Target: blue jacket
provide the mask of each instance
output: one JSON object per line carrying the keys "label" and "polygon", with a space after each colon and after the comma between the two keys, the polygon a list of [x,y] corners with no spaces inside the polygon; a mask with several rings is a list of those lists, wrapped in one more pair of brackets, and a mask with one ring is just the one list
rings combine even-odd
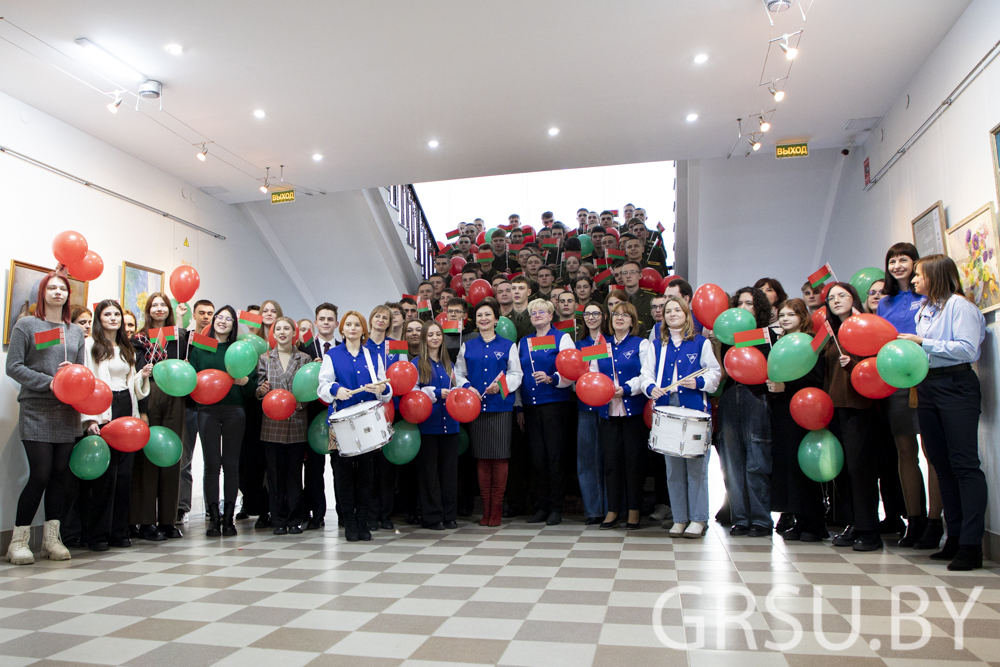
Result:
{"label": "blue jacket", "polygon": [[[382,343],[377,344],[373,342],[371,338],[368,338],[363,346],[370,350],[374,364],[376,355],[380,358],[384,368],[387,369],[396,361],[404,358],[393,355],[390,357],[387,353],[387,341],[391,340],[388,338],[383,339]],[[394,414],[398,414],[400,397],[395,395],[392,399],[394,410]]]}
{"label": "blue jacket", "polygon": [[[520,365],[523,370],[523,381],[519,391],[523,405],[539,405],[557,402],[571,401],[573,397],[571,389],[572,382],[563,379],[556,370],[555,361],[558,352],[567,349],[573,349],[575,346],[570,336],[554,328],[550,328],[546,335],[555,337],[557,349],[549,350],[536,350],[529,354],[528,341],[537,337],[537,333],[533,332],[520,340],[518,344]],[[553,383],[540,385],[535,382],[532,372],[543,372],[554,379]]]}
{"label": "blue jacket", "polygon": [[[715,356],[710,342],[701,335],[696,335],[694,339],[681,342],[679,348],[672,340],[665,346],[658,342],[654,346],[655,354],[651,377],[644,382],[644,392],[648,397],[656,387],[665,387],[703,368],[712,369],[707,373],[695,379],[697,389],[689,389],[681,386],[676,389],[681,407],[708,412],[709,408],[708,394],[714,391],[718,386],[721,375],[720,365]],[[655,406],[670,406],[670,394],[666,394],[656,400]],[[655,380],[660,375],[660,382]],[[661,363],[663,370],[660,374]]]}
{"label": "blue jacket", "polygon": [[[598,343],[588,336],[576,342],[576,347],[581,350],[586,347],[590,347]],[[582,412],[600,412],[600,408],[591,406],[578,399],[577,398],[578,406],[578,410]]]}
{"label": "blue jacket", "polygon": [[890,322],[896,329],[900,333],[916,334],[916,317],[924,298],[912,291],[902,291],[893,296],[883,297],[879,302],[876,314]]}
{"label": "blue jacket", "polygon": [[377,396],[369,392],[360,392],[343,401],[338,401],[334,398],[341,387],[352,390],[373,382],[386,379],[384,362],[369,350],[368,355],[372,363],[372,370],[376,370],[374,378],[370,372],[365,354],[366,349],[363,345],[356,357],[349,352],[344,342],[330,350],[323,358],[319,378],[318,396],[329,404],[329,414],[363,402],[377,400],[388,403],[392,396],[391,384],[383,384],[383,393]]}
{"label": "blue jacket", "polygon": [[[511,412],[514,407],[516,390],[522,385],[523,375],[515,344],[497,335],[493,340],[487,343],[480,337],[464,341],[457,356],[455,366],[456,386],[475,389],[483,398],[483,412]],[[505,373],[509,395],[505,401],[500,394],[485,394],[486,389],[494,382],[501,372]]]}
{"label": "blue jacket", "polygon": [[[617,382],[624,390],[623,403],[626,416],[642,415],[647,399],[642,392],[642,376],[652,372],[653,355],[652,344],[645,338],[628,335],[618,344],[613,336],[607,338],[612,347],[612,358],[602,359],[597,362],[598,371],[614,379],[617,373]],[[599,416],[604,419],[609,418],[610,403],[599,408]]]}
{"label": "blue jacket", "polygon": [[[457,434],[459,430],[459,423],[449,415],[445,406],[446,401],[441,394],[442,389],[448,389],[452,388],[451,378],[440,362],[431,361],[432,371],[432,376],[427,384],[418,383],[417,388],[428,396],[432,402],[432,411],[430,417],[418,425],[421,434]],[[415,357],[412,361],[418,367],[419,357]]]}

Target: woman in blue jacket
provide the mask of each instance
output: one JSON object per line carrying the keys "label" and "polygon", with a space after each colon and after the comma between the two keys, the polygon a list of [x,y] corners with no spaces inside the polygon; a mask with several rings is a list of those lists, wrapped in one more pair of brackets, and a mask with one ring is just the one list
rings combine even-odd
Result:
{"label": "woman in blue jacket", "polygon": [[[507,481],[510,454],[515,392],[522,383],[522,371],[515,344],[497,335],[495,327],[499,318],[500,306],[494,298],[487,298],[477,303],[473,315],[480,335],[464,341],[455,362],[455,385],[474,391],[482,400],[482,411],[476,419],[468,424],[470,446],[477,461],[479,487],[482,497],[484,511],[480,526],[500,526],[502,518],[502,503]],[[507,396],[503,395],[500,384],[501,376],[505,380]]]}
{"label": "woman in blue jacket", "polygon": [[412,360],[418,370],[418,389],[426,394],[433,404],[430,417],[419,424],[421,439],[417,460],[422,521],[423,527],[432,530],[457,529],[457,496],[459,424],[446,410],[446,400],[452,388],[452,366],[448,352],[441,353],[444,337],[442,326],[436,321],[431,320],[423,324],[419,347],[419,356]]}

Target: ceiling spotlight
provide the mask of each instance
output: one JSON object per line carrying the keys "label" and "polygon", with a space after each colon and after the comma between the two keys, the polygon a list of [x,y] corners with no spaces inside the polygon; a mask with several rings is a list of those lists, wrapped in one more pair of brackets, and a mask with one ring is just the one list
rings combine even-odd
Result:
{"label": "ceiling spotlight", "polygon": [[259,188],[261,192],[266,194],[268,190],[269,184],[265,182],[266,183]]}
{"label": "ceiling spotlight", "polygon": [[168,53],[172,55],[181,55],[183,52],[183,46],[176,44],[170,44],[165,47],[165,49]]}
{"label": "ceiling spotlight", "polygon": [[560,131],[559,128],[553,127],[548,130],[548,135],[553,137],[558,135]]}
{"label": "ceiling spotlight", "polygon": [[323,155],[317,153],[312,156],[313,160],[318,162],[322,160],[323,159]]}
{"label": "ceiling spotlight", "polygon": [[761,132],[767,132],[771,128],[771,124],[762,117],[760,117],[760,128]]}
{"label": "ceiling spotlight", "polygon": [[697,54],[694,58],[694,64],[702,64],[708,61],[708,55],[704,53],[700,53],[702,54]]}
{"label": "ceiling spotlight", "polygon": [[253,111],[253,115],[258,119],[264,119],[266,115],[264,111],[260,109]]}
{"label": "ceiling spotlight", "polygon": [[688,122],[693,122],[697,120],[699,116],[695,113],[691,113],[686,116],[687,123]]}
{"label": "ceiling spotlight", "polygon": [[74,42],[83,49],[91,58],[99,63],[109,74],[113,73],[116,76],[122,76],[138,83],[145,81],[147,77],[134,68],[119,59],[107,51],[85,38],[78,38]]}
{"label": "ceiling spotlight", "polygon": [[116,99],[112,102],[107,105],[107,108],[112,114],[116,114],[120,105],[121,105],[123,100],[120,96],[116,95]]}
{"label": "ceiling spotlight", "polygon": [[760,141],[751,139],[750,141],[752,146],[753,151],[758,151],[761,147],[762,145]]}
{"label": "ceiling spotlight", "polygon": [[774,102],[779,102],[783,100],[785,96],[785,92],[781,90],[776,90],[773,86],[769,86],[768,90],[774,98]]}
{"label": "ceiling spotlight", "polygon": [[797,55],[798,49],[789,45],[786,36],[785,41],[777,43],[779,46],[785,54],[787,60],[793,60]]}
{"label": "ceiling spotlight", "polygon": [[427,145],[431,148],[436,148],[439,146],[439,142],[436,140],[430,140]]}
{"label": "ceiling spotlight", "polygon": [[201,161],[205,161],[207,157],[207,149],[206,147],[203,143],[201,152],[197,153],[197,158]]}

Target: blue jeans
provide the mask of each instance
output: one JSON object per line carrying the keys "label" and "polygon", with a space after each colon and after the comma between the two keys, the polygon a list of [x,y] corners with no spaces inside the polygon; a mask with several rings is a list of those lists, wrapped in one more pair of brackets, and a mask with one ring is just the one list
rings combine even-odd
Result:
{"label": "blue jeans", "polygon": [[585,513],[587,517],[604,517],[607,513],[607,503],[602,450],[600,444],[598,434],[598,412],[578,411],[577,447],[577,471]]}
{"label": "blue jeans", "polygon": [[757,397],[744,385],[735,385],[724,392],[720,401],[719,414],[722,430],[722,448],[725,453],[723,459],[726,470],[727,493],[731,508],[733,524],[745,527],[752,525],[764,528],[774,528],[770,512],[771,436],[770,409],[765,396]]}
{"label": "blue jeans", "polygon": [[711,449],[708,448],[704,457],[684,458],[665,455],[667,483],[674,522],[683,523],[694,521],[707,523],[709,515],[708,500],[708,471]]}

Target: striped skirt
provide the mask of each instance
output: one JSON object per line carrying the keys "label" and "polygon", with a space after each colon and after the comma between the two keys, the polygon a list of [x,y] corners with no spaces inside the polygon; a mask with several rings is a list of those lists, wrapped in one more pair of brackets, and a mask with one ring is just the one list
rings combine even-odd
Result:
{"label": "striped skirt", "polygon": [[474,457],[478,459],[508,459],[511,455],[511,439],[513,418],[513,412],[482,412],[475,420],[467,424],[466,428],[469,434],[470,446]]}

